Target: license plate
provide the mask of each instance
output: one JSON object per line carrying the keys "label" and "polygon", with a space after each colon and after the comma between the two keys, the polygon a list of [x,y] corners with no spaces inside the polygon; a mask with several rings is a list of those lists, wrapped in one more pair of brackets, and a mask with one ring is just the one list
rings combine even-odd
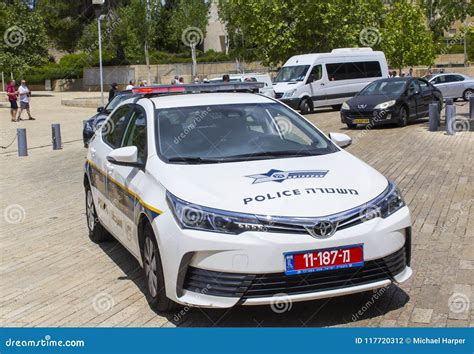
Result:
{"label": "license plate", "polygon": [[368,119],[353,119],[353,123],[358,124],[367,124],[371,121]]}
{"label": "license plate", "polygon": [[286,267],[285,272],[286,275],[292,275],[313,272],[325,271],[335,269],[356,267],[364,265],[363,249],[363,245],[359,244],[360,245],[353,245],[333,248],[287,253],[284,254]]}

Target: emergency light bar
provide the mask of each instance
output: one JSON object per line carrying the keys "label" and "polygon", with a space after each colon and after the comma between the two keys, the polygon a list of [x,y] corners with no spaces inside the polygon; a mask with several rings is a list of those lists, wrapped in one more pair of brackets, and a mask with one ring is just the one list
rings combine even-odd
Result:
{"label": "emergency light bar", "polygon": [[176,93],[193,93],[226,92],[258,92],[259,89],[264,87],[264,83],[253,82],[249,83],[242,82],[240,83],[220,83],[214,84],[210,83],[206,84],[188,84],[166,85],[156,85],[140,87],[134,87],[131,93],[148,95],[153,94]]}

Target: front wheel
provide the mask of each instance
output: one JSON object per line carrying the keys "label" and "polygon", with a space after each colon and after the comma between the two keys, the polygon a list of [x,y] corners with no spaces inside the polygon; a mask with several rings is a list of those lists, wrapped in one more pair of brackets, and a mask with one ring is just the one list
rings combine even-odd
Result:
{"label": "front wheel", "polygon": [[402,106],[399,111],[399,116],[397,124],[400,127],[404,127],[407,125],[408,121],[408,115],[407,110],[406,108]]}
{"label": "front wheel", "polygon": [[85,189],[86,195],[86,214],[87,224],[89,232],[89,238],[95,243],[101,243],[110,240],[111,236],[105,228],[103,227],[98,218],[95,207],[92,193],[91,189],[88,184]]}
{"label": "front wheel", "polygon": [[306,98],[302,100],[299,106],[300,111],[302,115],[308,114],[312,112],[312,103],[311,103],[309,98]]}
{"label": "front wheel", "polygon": [[469,101],[470,97],[473,95],[474,91],[473,89],[469,89],[465,90],[463,94],[463,98],[465,101]]}
{"label": "front wheel", "polygon": [[145,279],[147,286],[147,299],[151,308],[160,312],[168,312],[179,307],[176,303],[166,297],[165,284],[161,260],[154,234],[150,225],[145,225],[144,238],[142,254],[143,266],[145,274]]}

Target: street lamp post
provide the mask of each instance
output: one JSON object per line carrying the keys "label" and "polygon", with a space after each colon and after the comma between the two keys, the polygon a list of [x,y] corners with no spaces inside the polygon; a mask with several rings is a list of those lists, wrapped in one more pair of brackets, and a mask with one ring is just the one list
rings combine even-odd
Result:
{"label": "street lamp post", "polygon": [[101,102],[101,106],[104,107],[105,105],[104,99],[103,78],[102,56],[101,29],[101,20],[106,17],[104,16],[106,15],[100,15],[101,11],[103,4],[104,6],[105,0],[92,0],[93,5],[96,6],[96,12],[98,16],[98,36],[99,58],[99,72],[100,80]]}

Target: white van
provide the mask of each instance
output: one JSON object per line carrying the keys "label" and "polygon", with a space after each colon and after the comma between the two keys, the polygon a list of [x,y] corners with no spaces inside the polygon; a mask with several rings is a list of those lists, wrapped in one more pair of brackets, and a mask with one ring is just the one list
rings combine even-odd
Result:
{"label": "white van", "polygon": [[380,51],[374,51],[370,48],[340,48],[333,50],[329,53],[308,54],[293,56],[286,62],[279,72],[274,82],[273,88],[277,98],[294,109],[299,109],[303,114],[311,112],[316,107],[331,106],[339,111],[341,104],[352,97],[368,84],[377,79],[388,77],[388,67],[384,53]]}

